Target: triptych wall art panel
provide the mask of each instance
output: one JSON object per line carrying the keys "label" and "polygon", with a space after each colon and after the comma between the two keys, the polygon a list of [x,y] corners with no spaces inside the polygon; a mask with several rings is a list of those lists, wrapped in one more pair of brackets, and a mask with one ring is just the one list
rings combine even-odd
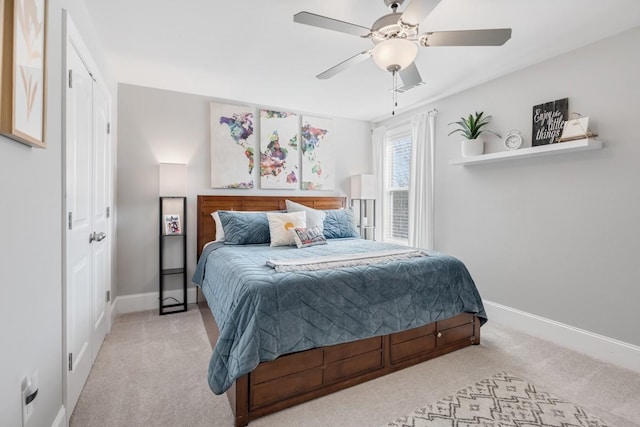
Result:
{"label": "triptych wall art panel", "polygon": [[[254,174],[259,173],[259,188],[267,189],[335,190],[335,156],[333,119],[309,116],[303,116],[301,124],[299,115],[295,113],[261,109],[259,113],[259,121],[255,119],[254,108],[240,105],[210,103],[211,188],[242,189],[252,189],[257,187]],[[259,140],[257,148],[255,133],[259,133]],[[255,167],[255,162],[259,160],[259,167]],[[256,148],[259,152],[259,159],[256,155]]]}
{"label": "triptych wall art panel", "polygon": [[210,141],[211,145],[211,188],[234,188],[249,189],[254,188],[255,140],[254,131],[254,116],[253,109],[245,106],[211,103],[210,113],[211,127]]}
{"label": "triptych wall art panel", "polygon": [[307,116],[303,116],[302,120],[301,135],[302,165],[302,183],[301,188],[304,190],[333,190],[335,185],[334,169],[335,157],[335,152],[333,138],[333,121],[330,119]]}
{"label": "triptych wall art panel", "polygon": [[283,112],[268,110],[260,110],[260,165],[261,189],[294,189],[299,188],[299,168],[298,135],[298,115],[294,113]]}

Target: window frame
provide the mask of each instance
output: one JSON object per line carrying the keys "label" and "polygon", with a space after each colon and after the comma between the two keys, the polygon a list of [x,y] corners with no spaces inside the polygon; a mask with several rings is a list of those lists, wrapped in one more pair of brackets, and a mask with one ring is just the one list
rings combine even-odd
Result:
{"label": "window frame", "polygon": [[[408,231],[408,200],[410,188],[410,184],[412,139],[412,132],[410,124],[406,125],[397,127],[388,131],[385,136],[384,143],[385,156],[384,157],[384,173],[382,194],[384,207],[381,238],[384,242],[407,246],[409,245],[408,234],[407,238],[393,237],[391,228],[392,226],[393,212],[393,192],[407,192],[407,233]],[[408,172],[408,176],[407,187],[391,187],[390,185],[392,164],[390,156],[387,154],[391,144],[407,140],[409,144],[409,157],[407,166]]]}

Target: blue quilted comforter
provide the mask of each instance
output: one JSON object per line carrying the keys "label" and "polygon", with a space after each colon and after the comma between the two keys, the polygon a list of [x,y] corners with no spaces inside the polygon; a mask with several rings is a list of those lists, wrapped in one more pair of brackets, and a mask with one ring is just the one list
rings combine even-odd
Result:
{"label": "blue quilted comforter", "polygon": [[399,260],[373,265],[365,265],[327,270],[277,273],[265,264],[268,259],[293,259],[301,257],[354,253],[393,248],[397,246],[360,239],[330,239],[329,244],[301,249],[295,247],[270,247],[266,245],[235,246],[213,243],[206,247],[199,261],[193,281],[200,286],[219,327],[220,335],[211,357],[208,378],[211,389],[217,394],[225,392],[236,379],[255,369],[260,362],[272,360],[284,354],[406,330],[467,312],[478,314],[482,324],[487,320],[480,296],[464,264],[453,257],[430,251],[429,256]]}

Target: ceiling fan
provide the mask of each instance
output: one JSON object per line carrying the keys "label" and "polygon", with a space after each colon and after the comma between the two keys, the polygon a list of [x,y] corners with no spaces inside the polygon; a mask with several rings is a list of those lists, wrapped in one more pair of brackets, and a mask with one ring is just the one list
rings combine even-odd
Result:
{"label": "ceiling fan", "polygon": [[317,75],[318,79],[327,79],[345,70],[351,66],[372,57],[379,67],[392,73],[395,78],[398,73],[403,86],[394,85],[394,92],[404,92],[423,83],[414,61],[418,51],[418,45],[422,47],[447,46],[501,46],[511,38],[511,28],[428,32],[420,33],[419,25],[438,4],[441,0],[411,0],[402,14],[396,11],[406,0],[384,0],[385,5],[391,9],[392,13],[382,16],[369,28],[304,11],[294,14],[294,22],[350,34],[370,39],[375,46],[371,49],[363,51]]}

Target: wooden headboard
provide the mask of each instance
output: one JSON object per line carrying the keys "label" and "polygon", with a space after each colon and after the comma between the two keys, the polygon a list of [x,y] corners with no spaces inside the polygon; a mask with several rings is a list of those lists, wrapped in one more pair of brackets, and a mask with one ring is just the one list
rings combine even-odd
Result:
{"label": "wooden headboard", "polygon": [[241,196],[228,196],[198,195],[197,212],[197,257],[199,258],[205,243],[215,240],[215,225],[211,213],[220,210],[251,211],[263,211],[286,210],[286,205],[285,200],[289,200],[310,207],[318,209],[337,209],[346,207],[346,197],[305,196],[301,197],[275,196],[257,196],[253,195]]}

